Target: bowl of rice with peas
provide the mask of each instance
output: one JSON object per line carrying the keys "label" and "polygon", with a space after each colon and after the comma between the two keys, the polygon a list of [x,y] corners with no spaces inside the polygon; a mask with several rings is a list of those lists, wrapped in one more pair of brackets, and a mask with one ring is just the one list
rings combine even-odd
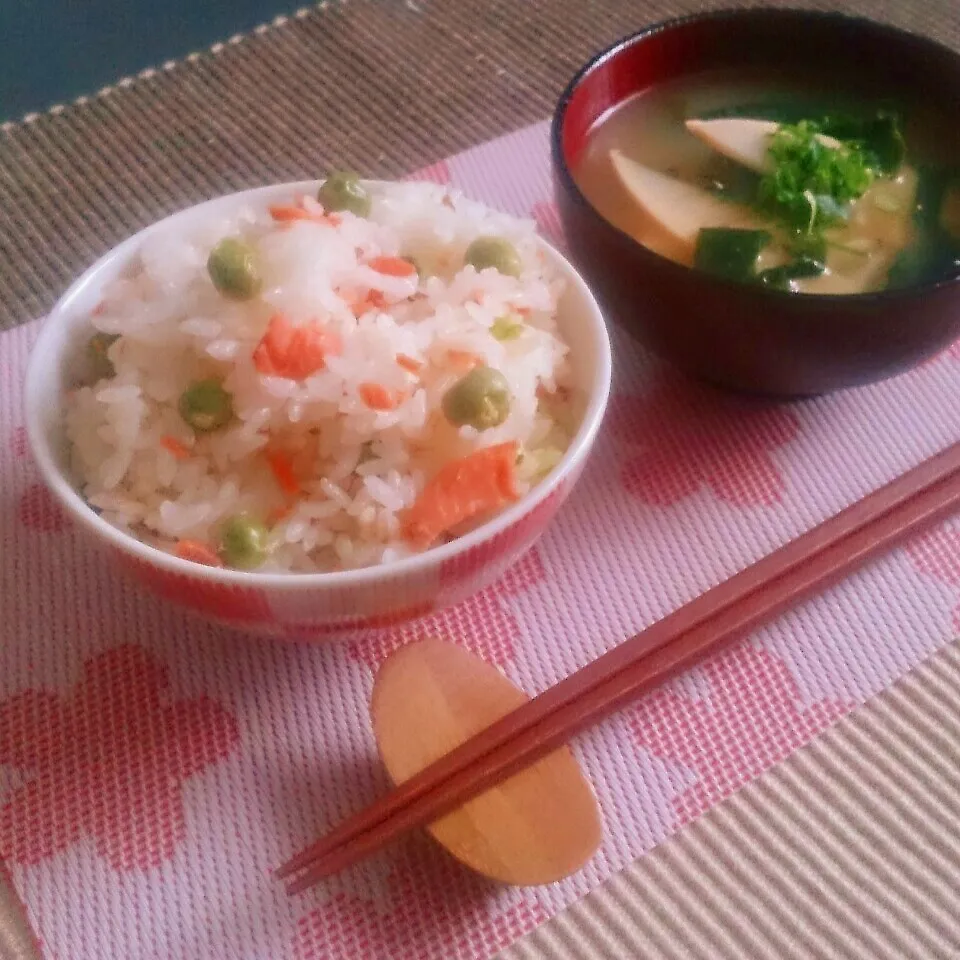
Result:
{"label": "bowl of rice with peas", "polygon": [[610,345],[599,307],[576,271],[525,222],[492,210],[438,184],[361,181],[348,174],[331,174],[325,181],[257,188],[192,207],[144,230],[104,257],[71,287],[43,325],[26,374],[27,429],[33,453],[52,492],[76,523],[162,596],[227,623],[262,633],[302,636],[403,621],[456,602],[491,583],[539,536],[580,475],[604,413],[610,382]]}

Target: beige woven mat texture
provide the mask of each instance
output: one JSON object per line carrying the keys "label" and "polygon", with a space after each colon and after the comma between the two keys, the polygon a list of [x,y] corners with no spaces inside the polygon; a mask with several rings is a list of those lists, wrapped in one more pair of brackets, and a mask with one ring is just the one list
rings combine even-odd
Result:
{"label": "beige woven mat texture", "polygon": [[[394,176],[549,115],[566,80],[592,52],[652,21],[730,2],[699,3],[688,0],[346,0],[300,11],[283,22],[116,85],[84,101],[5,128],[0,135],[0,329],[46,312],[74,276],[119,240],[161,216],[205,198],[252,185],[318,175],[331,166],[347,166],[371,176]],[[960,46],[959,0],[851,0],[840,7],[887,20]]]}
{"label": "beige woven mat texture", "polygon": [[838,722],[833,728],[690,825],[580,902],[503,953],[502,960],[905,960],[958,960],[960,953],[960,647],[955,641],[884,693]]}

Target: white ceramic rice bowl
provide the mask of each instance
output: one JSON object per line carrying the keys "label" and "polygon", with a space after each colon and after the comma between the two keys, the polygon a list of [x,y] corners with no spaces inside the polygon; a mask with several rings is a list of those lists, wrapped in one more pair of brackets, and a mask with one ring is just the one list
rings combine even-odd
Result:
{"label": "white ceramic rice bowl", "polygon": [[31,449],[47,487],[78,528],[94,545],[111,553],[121,568],[164,598],[223,623],[259,634],[298,637],[320,637],[347,630],[402,622],[457,603],[492,583],[537,540],[575,485],[589,455],[605,411],[611,382],[611,350],[606,326],[598,304],[578,273],[561,254],[541,239],[542,252],[566,283],[557,314],[557,324],[570,349],[573,386],[584,398],[582,421],[560,462],[533,489],[488,522],[453,541],[395,561],[357,569],[324,573],[250,572],[204,566],[181,559],[149,545],[102,519],[80,495],[67,471],[68,455],[63,413],[69,363],[90,336],[89,315],[101,299],[104,288],[127,268],[146,240],[159,231],[186,231],[207,219],[227,215],[244,206],[264,207],[287,201],[296,193],[316,194],[316,181],[257,188],[213,200],[179,212],[135,235],[101,258],[70,287],[45,320],[29,362],[25,391],[26,428]]}

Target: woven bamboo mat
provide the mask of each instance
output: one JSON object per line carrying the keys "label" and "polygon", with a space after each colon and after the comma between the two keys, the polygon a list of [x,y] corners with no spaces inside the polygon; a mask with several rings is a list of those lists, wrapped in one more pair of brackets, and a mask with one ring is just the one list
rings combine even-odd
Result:
{"label": "woven bamboo mat", "polygon": [[[119,240],[166,213],[217,194],[260,183],[318,175],[331,166],[349,166],[367,175],[393,177],[548,115],[564,82],[589,53],[653,20],[731,3],[678,0],[350,0],[309,9],[177,63],[163,64],[80,101],[3,127],[0,133],[0,330],[42,315],[76,274]],[[950,782],[948,792],[906,749],[946,745],[944,723],[955,717],[959,679],[955,649],[938,654],[914,684],[932,689],[923,714],[889,715],[873,754],[885,770],[902,770],[899,787],[884,780],[888,801],[877,793],[877,772],[863,765],[841,776],[831,758],[851,733],[841,731],[778,775],[775,771],[741,800],[718,809],[711,822],[690,827],[658,856],[648,859],[510,955],[527,957],[704,956],[689,941],[722,944],[710,956],[759,957],[757,936],[779,956],[809,956],[797,934],[825,921],[824,898],[835,897],[846,918],[870,914],[877,929],[888,930],[887,952],[833,952],[839,956],[960,956],[960,944],[949,942],[947,954],[910,950],[932,934],[924,911],[898,934],[893,921],[921,890],[938,910],[955,898],[956,876],[943,874],[944,847],[905,846],[899,819],[911,813],[911,830],[935,839],[957,829],[955,737],[940,764]],[[860,895],[873,847],[858,845],[862,863],[843,857],[846,874],[829,859],[833,814],[813,795],[825,781],[818,765],[829,762],[831,778],[841,777],[843,807],[851,815],[867,795],[877,816],[856,819],[884,851],[907,849],[909,864],[895,876],[881,871],[891,891]],[[960,4],[955,0],[855,0],[805,5],[867,14],[960,46]],[[777,842],[764,826],[768,804],[781,809],[783,835],[811,837],[808,872],[785,877],[776,860]],[[28,936],[19,936],[0,887],[0,955],[32,957]],[[737,884],[722,877],[732,857],[752,852],[751,868]],[[692,916],[687,939],[660,933]],[[706,875],[714,901],[703,908]],[[785,794],[804,787],[803,798]],[[770,904],[754,905],[764,892]],[[797,912],[810,920],[797,927]]]}
{"label": "woven bamboo mat", "polygon": [[[723,0],[429,0],[348,0],[307,9],[206,51],[123,80],[84,100],[3,128],[0,138],[0,329],[42,315],[77,273],[125,236],[165,214],[211,196],[257,184],[320,174],[330,166],[349,166],[367,175],[392,177],[549,115],[566,79],[594,50],[652,21],[706,7],[730,6]],[[954,0],[853,0],[840,6],[960,44],[960,5]]]}
{"label": "woven bamboo mat", "polygon": [[581,901],[507,950],[500,960],[604,960],[633,957],[649,960],[812,960],[952,960],[960,956],[960,918],[955,910],[960,879],[960,802],[960,643],[954,641],[881,695],[838,722],[833,728],[702,817]]}

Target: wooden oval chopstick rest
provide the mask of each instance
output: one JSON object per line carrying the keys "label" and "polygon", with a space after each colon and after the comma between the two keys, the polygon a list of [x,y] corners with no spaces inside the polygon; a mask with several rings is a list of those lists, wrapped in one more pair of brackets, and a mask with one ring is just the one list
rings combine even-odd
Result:
{"label": "wooden oval chopstick rest", "polygon": [[402,782],[388,796],[346,820],[278,869],[278,879],[300,874],[287,887],[291,893],[302,892],[321,879],[354,864],[407,831],[434,822],[556,750],[581,731],[613,713],[635,697],[693,665],[709,653],[771,620],[795,603],[832,584],[907,537],[960,510],[960,446],[957,442],[633,636],[498,720]]}
{"label": "wooden oval chopstick rest", "polygon": [[[602,832],[598,803],[570,748],[565,745],[427,826],[428,832],[457,859],[485,876],[504,883],[524,886],[550,883],[576,872],[589,860],[600,844]],[[401,647],[382,664],[375,681],[371,705],[373,727],[381,757],[394,784],[405,780],[530,699],[494,667],[458,646],[431,638]]]}

